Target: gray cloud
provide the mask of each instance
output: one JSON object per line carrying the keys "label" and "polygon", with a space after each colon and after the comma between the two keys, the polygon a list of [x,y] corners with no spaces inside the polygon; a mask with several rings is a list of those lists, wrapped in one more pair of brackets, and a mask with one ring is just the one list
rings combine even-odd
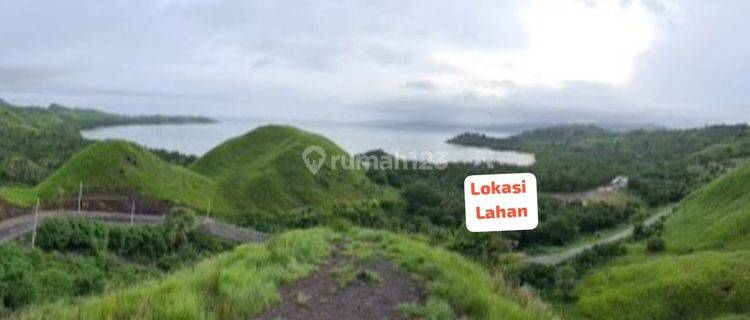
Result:
{"label": "gray cloud", "polygon": [[414,81],[409,81],[404,85],[408,88],[417,90],[421,90],[430,91],[436,89],[436,86],[434,82],[427,80],[412,80]]}

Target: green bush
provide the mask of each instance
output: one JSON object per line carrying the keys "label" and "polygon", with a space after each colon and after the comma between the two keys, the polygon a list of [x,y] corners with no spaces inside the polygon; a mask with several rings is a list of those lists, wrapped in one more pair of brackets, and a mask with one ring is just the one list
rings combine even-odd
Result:
{"label": "green bush", "polygon": [[502,253],[508,253],[513,247],[511,240],[506,238],[500,233],[471,233],[462,225],[450,236],[446,244],[446,248],[464,255],[487,265],[493,265],[497,263]]}
{"label": "green bush", "polygon": [[647,227],[643,222],[638,224],[634,227],[632,239],[636,241],[645,239],[649,238],[653,236],[658,236],[663,233],[664,227],[663,221],[659,221]]}
{"label": "green bush", "polygon": [[649,252],[660,252],[665,250],[666,246],[666,244],[664,240],[660,237],[652,236],[647,241],[646,247]]}
{"label": "green bush", "polygon": [[519,285],[528,284],[536,288],[544,293],[552,292],[556,285],[557,267],[533,263],[523,265],[517,272],[517,277],[519,281]]}
{"label": "green bush", "polygon": [[39,247],[48,250],[63,250],[89,252],[95,253],[100,252],[106,249],[109,232],[109,228],[100,223],[85,219],[47,219],[38,227],[37,236]]}
{"label": "green bush", "polygon": [[610,260],[615,257],[625,255],[627,252],[627,248],[620,242],[615,242],[613,243],[607,243],[595,245],[589,249],[585,250],[571,262],[572,266],[578,273],[580,275],[584,274],[587,270],[597,265],[599,265]]}

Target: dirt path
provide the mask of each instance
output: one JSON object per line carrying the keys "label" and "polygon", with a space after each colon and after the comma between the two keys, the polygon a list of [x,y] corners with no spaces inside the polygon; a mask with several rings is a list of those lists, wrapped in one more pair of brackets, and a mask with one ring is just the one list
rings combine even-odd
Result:
{"label": "dirt path", "polygon": [[[246,243],[261,242],[265,241],[268,237],[266,234],[249,229],[238,227],[211,219],[202,219],[200,227],[204,232],[220,238]],[[114,212],[84,211],[80,213],[73,211],[47,211],[39,213],[38,220],[39,224],[45,219],[52,218],[81,217],[113,223],[129,224],[131,220],[131,214],[127,213]],[[34,218],[34,214],[26,214],[9,219],[0,221],[0,244],[14,239],[31,232],[33,228]],[[159,224],[164,222],[163,216],[135,214],[132,217],[133,224]]]}
{"label": "dirt path", "polygon": [[[608,237],[570,248],[558,253],[533,256],[527,256],[526,260],[533,263],[548,265],[557,265],[572,259],[579,255],[586,250],[596,245],[617,242],[628,238],[633,235],[634,225],[631,225],[625,229],[609,236]],[[671,206],[665,208],[643,221],[644,225],[649,226],[654,224],[673,211]]]}
{"label": "dirt path", "polygon": [[281,287],[282,302],[271,307],[256,318],[265,320],[284,319],[404,319],[397,308],[403,303],[416,303],[423,306],[426,299],[426,291],[423,285],[414,279],[407,273],[396,268],[388,262],[383,260],[360,263],[342,253],[336,249],[332,258],[310,277]]}

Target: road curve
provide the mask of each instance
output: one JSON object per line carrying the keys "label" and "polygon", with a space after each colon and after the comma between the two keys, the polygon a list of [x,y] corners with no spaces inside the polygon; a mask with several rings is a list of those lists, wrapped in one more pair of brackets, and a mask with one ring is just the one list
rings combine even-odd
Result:
{"label": "road curve", "polygon": [[[546,265],[557,265],[570,260],[596,245],[611,243],[627,239],[632,236],[635,225],[633,225],[621,231],[602,239],[592,242],[573,247],[558,253],[532,256],[527,256],[526,259],[529,262]],[[652,225],[673,211],[671,206],[662,210],[643,221],[644,225],[648,226]]]}
{"label": "road curve", "polygon": [[[214,236],[225,239],[245,243],[254,243],[263,242],[268,239],[268,234],[249,229],[235,226],[208,218],[201,219],[199,228],[203,231]],[[79,217],[121,224],[127,224],[131,223],[131,213],[126,213],[114,212],[86,211],[79,213],[72,211],[45,211],[38,214],[38,223],[41,223],[44,219],[53,218]],[[34,220],[34,214],[28,214],[0,221],[0,244],[10,241],[30,232],[33,230]],[[152,215],[134,214],[132,217],[132,223],[141,225],[146,224],[150,225],[161,224],[164,220],[164,216]]]}

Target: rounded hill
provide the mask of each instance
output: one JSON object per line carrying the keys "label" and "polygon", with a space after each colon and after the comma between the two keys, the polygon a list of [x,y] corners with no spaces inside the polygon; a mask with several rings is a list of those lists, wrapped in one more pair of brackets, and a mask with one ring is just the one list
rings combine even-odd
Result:
{"label": "rounded hill", "polygon": [[40,198],[49,200],[75,196],[81,183],[88,193],[97,193],[125,195],[133,194],[151,199],[184,204],[196,207],[204,207],[206,202],[213,194],[214,184],[212,180],[186,169],[168,164],[155,155],[135,144],[124,141],[109,140],[93,144],[75,155],[59,169],[35,188],[36,193]]}
{"label": "rounded hill", "polygon": [[[342,201],[363,199],[376,195],[379,189],[369,181],[362,169],[342,166],[343,161],[353,161],[347,153],[327,138],[289,126],[271,125],[260,127],[246,134],[229,140],[213,149],[191,166],[191,169],[215,180],[221,197],[227,202],[244,213],[260,212],[273,213],[307,207],[318,207]],[[310,146],[323,153],[314,152],[308,155],[310,161],[323,161],[320,169],[316,172],[311,171],[307,165],[303,154]]]}

